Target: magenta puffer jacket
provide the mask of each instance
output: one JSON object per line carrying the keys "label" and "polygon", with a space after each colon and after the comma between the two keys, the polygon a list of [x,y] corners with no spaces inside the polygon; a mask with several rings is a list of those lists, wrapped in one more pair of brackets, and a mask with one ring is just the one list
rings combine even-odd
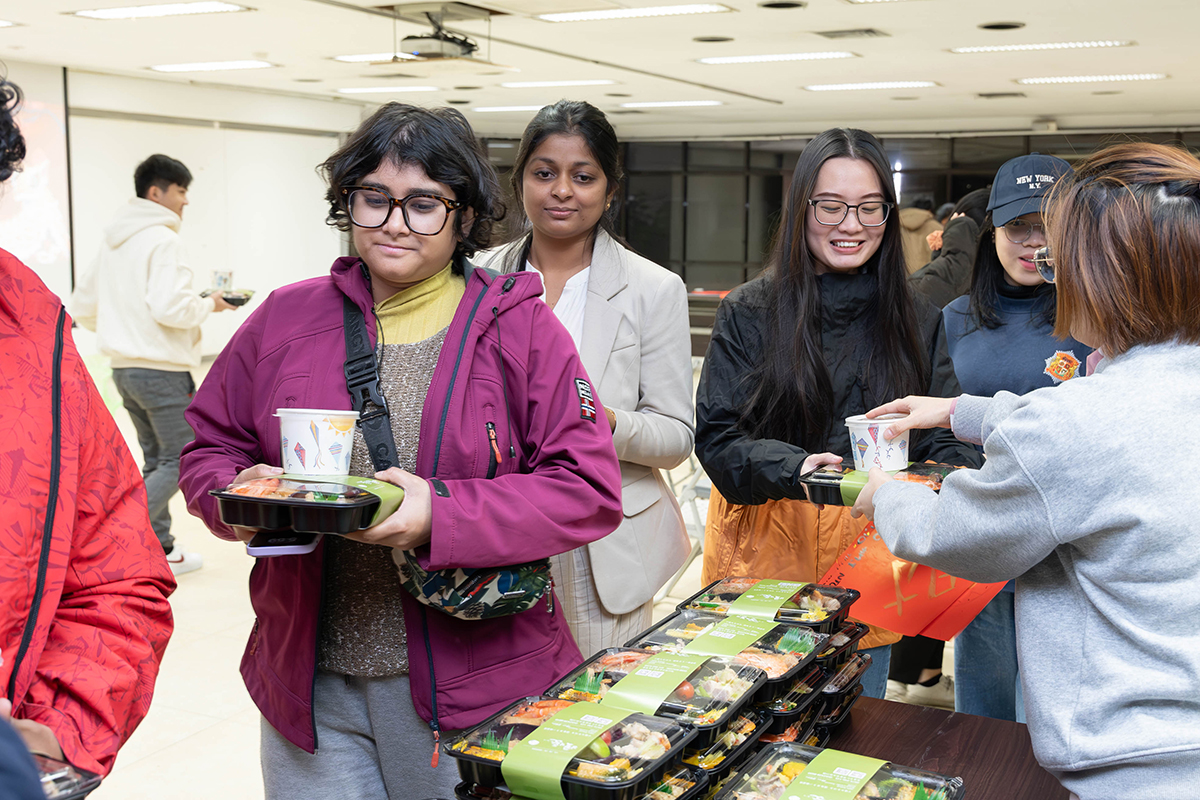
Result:
{"label": "magenta puffer jacket", "polygon": [[[464,263],[467,290],[454,316],[436,366],[422,415],[416,472],[431,482],[433,541],[418,554],[431,569],[492,567],[521,563],[568,551],[609,534],[622,520],[620,474],[611,435],[568,333],[538,298],[542,285],[535,274],[498,276]],[[328,276],[278,289],[248,318],[215,362],[186,415],[197,435],[182,456],[180,484],[190,508],[220,538],[234,539],[208,490],[228,485],[239,471],[257,463],[280,465],[280,432],[274,410],[281,407],[350,409],[351,403],[344,376],[343,294],[373,320],[370,288],[358,258],[339,258]],[[521,696],[539,693],[582,659],[563,618],[546,603],[516,615],[486,620],[459,620],[423,606],[404,596],[412,694],[416,711],[436,729],[474,725]],[[321,598],[323,547],[310,554],[259,559],[250,576],[250,594],[257,618],[240,668],[250,693],[266,719],[291,742],[311,753],[316,748],[311,705]],[[503,460],[494,464],[487,425],[495,425]]]}

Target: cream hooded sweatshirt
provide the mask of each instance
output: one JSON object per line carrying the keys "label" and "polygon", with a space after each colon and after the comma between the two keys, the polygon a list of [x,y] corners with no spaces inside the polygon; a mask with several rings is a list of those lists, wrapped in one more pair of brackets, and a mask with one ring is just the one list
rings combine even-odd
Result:
{"label": "cream hooded sweatshirt", "polygon": [[214,299],[200,297],[192,287],[193,274],[187,263],[178,232],[182,221],[173,211],[148,199],[134,198],[105,230],[104,244],[72,296],[70,312],[79,325],[96,332],[100,351],[111,358],[113,368],[142,368],[176,372],[188,371],[200,364],[200,323],[215,309]]}

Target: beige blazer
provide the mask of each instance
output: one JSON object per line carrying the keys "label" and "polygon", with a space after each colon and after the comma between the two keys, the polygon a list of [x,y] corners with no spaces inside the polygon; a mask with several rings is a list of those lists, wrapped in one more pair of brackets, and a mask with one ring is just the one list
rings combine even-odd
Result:
{"label": "beige blazer", "polygon": [[[680,509],[661,472],[683,463],[694,447],[694,417],[690,335],[686,291],[680,276],[625,249],[601,230],[594,247],[579,356],[604,407],[612,409],[617,420],[613,438],[622,473],[623,522],[612,534],[588,545],[595,586],[606,611],[613,614],[628,613],[647,603],[680,567],[691,549]],[[508,250],[523,245],[519,242],[478,255],[475,262],[502,271]]]}

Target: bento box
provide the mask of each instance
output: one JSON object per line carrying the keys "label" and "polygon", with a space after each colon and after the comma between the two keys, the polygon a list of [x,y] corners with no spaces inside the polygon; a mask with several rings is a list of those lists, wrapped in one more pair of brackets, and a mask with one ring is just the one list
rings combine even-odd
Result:
{"label": "bento box", "polygon": [[697,767],[705,772],[712,783],[718,782],[748,756],[753,750],[770,721],[770,713],[763,710],[751,708],[742,711],[734,721],[726,725],[713,744],[705,748],[694,747],[685,750],[683,763]]}
{"label": "bento box", "polygon": [[838,706],[852,688],[861,682],[863,676],[872,663],[872,656],[868,653],[855,653],[822,688],[822,695],[825,700],[826,708]]}
{"label": "bento box", "polygon": [[853,706],[863,694],[864,689],[860,681],[854,684],[844,692],[836,695],[832,695],[827,698],[824,712],[818,718],[815,724],[819,727],[835,727],[843,722],[849,714]]}
{"label": "bento box", "polygon": [[756,697],[756,704],[779,698],[789,690],[794,680],[816,657],[818,652],[826,648],[827,635],[818,633],[805,626],[744,617],[718,615],[707,612],[686,610],[678,612],[627,642],[627,646],[655,651],[685,652],[730,657],[738,663],[756,667],[767,673],[767,681]]}
{"label": "bento box", "polygon": [[[869,479],[869,472],[854,469],[853,461],[845,461],[841,464],[824,466],[799,476],[800,483],[805,484],[810,501],[816,505],[852,506]],[[893,479],[920,484],[939,491],[944,477],[960,467],[933,463],[914,463],[902,470],[892,473]]]}
{"label": "bento box", "polygon": [[[709,786],[709,779],[704,771],[692,766],[682,766],[671,769],[661,778],[657,780],[649,791],[635,800],[700,800]],[[505,786],[489,787],[463,782],[458,785],[455,790],[456,800],[520,800]]]}
{"label": "bento box", "polygon": [[217,501],[221,519],[224,524],[266,530],[293,530],[303,533],[345,534],[369,527],[394,512],[403,499],[403,489],[375,479],[350,476],[309,477],[285,474],[280,476],[258,478],[234,483],[227,487],[209,492]]}
{"label": "bento box", "polygon": [[772,720],[765,735],[780,735],[799,721],[808,709],[815,705],[818,711],[824,707],[823,689],[830,679],[827,673],[820,666],[813,665],[794,680],[785,694],[760,706],[772,713]]}
{"label": "bento box", "polygon": [[716,800],[774,800],[787,797],[820,796],[834,788],[840,789],[844,796],[859,800],[960,800],[964,795],[963,781],[959,778],[893,764],[885,761],[829,749],[822,750],[792,743],[782,743],[766,748],[716,795]]}
{"label": "bento box", "polygon": [[33,759],[38,770],[41,787],[45,797],[51,800],[80,800],[88,795],[100,785],[102,779],[99,775],[79,769],[64,761],[56,760],[42,754],[33,754]]}
{"label": "bento box", "polygon": [[838,629],[848,614],[850,606],[858,599],[859,593],[853,589],[788,581],[740,577],[731,577],[714,582],[677,606],[677,611],[692,610],[707,611],[716,615],[731,615],[748,616],[803,625],[828,635]]}
{"label": "bento box", "polygon": [[816,663],[832,675],[839,669],[852,657],[857,650],[859,641],[869,632],[869,627],[865,624],[851,621],[847,621],[829,639],[826,649],[818,654],[816,658]]}
{"label": "bento box", "polygon": [[814,731],[817,722],[824,710],[825,704],[819,701],[811,703],[796,714],[792,715],[789,723],[774,722],[759,739],[760,745],[767,745],[780,742],[795,742],[802,741]]}
{"label": "bento box", "polygon": [[822,749],[827,746],[832,735],[832,729],[828,728],[815,728],[801,744],[817,749]]}
{"label": "bento box", "polygon": [[486,787],[506,786],[510,792],[521,794],[524,787],[539,785],[554,788],[556,778],[567,800],[639,800],[683,757],[684,748],[694,740],[695,732],[672,720],[548,697],[528,697],[441,745],[443,754],[456,758],[461,778],[468,784]]}
{"label": "bento box", "polygon": [[551,687],[546,693],[559,699],[616,705],[675,720],[696,730],[695,746],[707,747],[715,742],[722,728],[732,720],[740,709],[755,697],[766,681],[766,673],[757,668],[739,664],[730,659],[653,651],[634,648],[609,648],[601,652]]}

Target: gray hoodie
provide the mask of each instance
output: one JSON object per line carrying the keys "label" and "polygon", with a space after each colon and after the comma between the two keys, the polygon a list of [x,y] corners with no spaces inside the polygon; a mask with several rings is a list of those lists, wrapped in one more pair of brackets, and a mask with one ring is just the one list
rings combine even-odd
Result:
{"label": "gray hoodie", "polygon": [[1015,578],[1018,650],[1028,723],[1037,760],[1083,800],[1200,796],[1200,510],[1200,346],[1167,344],[1137,347],[1102,364],[1094,376],[1020,396],[1002,392],[990,399],[962,395],[955,410],[954,432],[960,439],[982,444],[988,457],[982,470],[959,470],[946,479],[940,495],[917,485],[890,481],[875,496],[876,526],[892,553],[971,580],[993,582]]}

